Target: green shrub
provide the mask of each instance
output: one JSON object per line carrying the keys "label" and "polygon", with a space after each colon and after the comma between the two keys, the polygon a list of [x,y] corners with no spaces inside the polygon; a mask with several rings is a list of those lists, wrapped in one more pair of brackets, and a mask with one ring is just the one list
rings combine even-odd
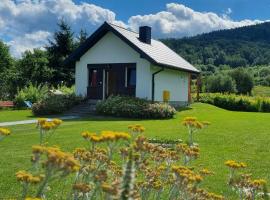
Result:
{"label": "green shrub", "polygon": [[152,103],[146,100],[133,97],[123,96],[111,96],[109,98],[98,103],[96,107],[97,114],[108,115],[116,116],[120,117],[139,118],[151,118],[158,119],[171,118],[176,114],[176,110],[174,108],[167,104],[161,103]]}
{"label": "green shrub", "polygon": [[258,112],[270,112],[270,98],[268,97],[254,97],[244,96],[232,94],[209,93],[208,93],[202,93],[204,94],[200,94],[200,99],[199,101],[203,103],[207,103],[229,110],[237,111]]}
{"label": "green shrub", "polygon": [[76,97],[74,94],[70,94],[68,95],[49,95],[48,97],[41,101],[34,104],[33,103],[32,110],[33,114],[36,116],[42,115],[59,114],[64,112],[71,108],[73,106],[81,102],[82,99],[80,97]]}
{"label": "green shrub", "polygon": [[35,103],[42,100],[47,97],[48,93],[48,89],[49,90],[47,85],[36,85],[30,84],[29,86],[24,88],[20,90],[18,90],[17,94],[15,97],[14,102],[17,108],[18,107],[25,107],[25,105],[24,101],[30,101],[31,103]]}
{"label": "green shrub", "polygon": [[209,76],[206,80],[205,89],[207,92],[211,92],[215,93],[217,92],[226,93],[224,92],[231,93],[235,93],[236,91],[236,86],[235,82],[230,76],[226,75],[211,75],[213,76]]}
{"label": "green shrub", "polygon": [[70,87],[67,86],[63,84],[59,84],[55,89],[56,89],[64,93],[65,94],[71,94],[69,95],[74,94],[75,94],[75,85],[74,85]]}

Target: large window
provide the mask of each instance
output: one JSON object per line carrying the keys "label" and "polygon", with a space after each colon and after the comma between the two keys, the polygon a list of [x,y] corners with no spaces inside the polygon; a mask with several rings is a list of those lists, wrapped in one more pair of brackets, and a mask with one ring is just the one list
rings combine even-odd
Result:
{"label": "large window", "polygon": [[126,87],[135,87],[136,85],[136,68],[134,67],[127,67],[126,70]]}

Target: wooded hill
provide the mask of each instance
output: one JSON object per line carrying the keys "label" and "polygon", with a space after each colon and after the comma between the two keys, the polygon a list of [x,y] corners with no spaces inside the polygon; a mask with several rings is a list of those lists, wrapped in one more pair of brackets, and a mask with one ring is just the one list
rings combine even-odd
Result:
{"label": "wooded hill", "polygon": [[163,42],[178,53],[183,57],[203,71],[215,71],[215,68],[224,69],[240,67],[258,66],[270,64],[270,21],[265,23],[249,26],[233,29],[216,31],[192,37],[179,39],[162,39],[161,41]]}

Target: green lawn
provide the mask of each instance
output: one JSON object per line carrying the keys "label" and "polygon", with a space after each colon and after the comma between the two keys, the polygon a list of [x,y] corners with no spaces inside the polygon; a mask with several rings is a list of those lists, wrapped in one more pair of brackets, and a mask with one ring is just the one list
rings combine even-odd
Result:
{"label": "green lawn", "polygon": [[[85,145],[84,141],[80,136],[81,131],[87,130],[91,131],[112,130],[126,130],[128,125],[134,123],[140,123],[146,127],[146,134],[148,137],[169,138],[180,138],[185,140],[187,137],[187,131],[179,122],[186,116],[196,116],[200,120],[205,120],[210,121],[212,125],[198,133],[195,138],[200,145],[201,151],[201,156],[193,165],[208,168],[215,172],[215,176],[207,178],[203,186],[211,191],[225,195],[230,199],[234,199],[226,184],[228,170],[224,165],[224,161],[230,159],[234,159],[248,163],[248,167],[247,172],[252,172],[255,178],[264,177],[270,184],[270,150],[269,146],[270,142],[270,114],[258,113],[233,112],[220,109],[210,105],[198,103],[192,105],[192,109],[184,111],[178,113],[175,119],[167,120],[148,120],[138,121],[114,119],[87,119],[68,121],[63,123],[57,132],[51,144],[56,144],[64,148],[64,150],[71,151],[75,148]],[[38,135],[34,125],[20,125],[11,127],[13,134],[0,143],[0,198],[8,198],[15,197],[21,189],[15,178],[15,172],[21,169],[28,169],[30,165],[31,146],[38,143]],[[58,186],[52,187],[52,191],[61,189],[61,184],[56,184]],[[0,120],[4,120],[2,114]]]}
{"label": "green lawn", "polygon": [[0,110],[0,122],[6,122],[13,121],[24,120],[33,119],[34,117],[31,111],[32,110]]}

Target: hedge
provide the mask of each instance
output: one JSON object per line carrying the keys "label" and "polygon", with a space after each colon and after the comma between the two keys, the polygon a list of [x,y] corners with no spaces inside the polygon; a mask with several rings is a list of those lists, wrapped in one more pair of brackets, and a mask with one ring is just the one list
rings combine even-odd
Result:
{"label": "hedge", "polygon": [[229,110],[236,111],[257,112],[270,112],[270,98],[268,97],[256,97],[246,96],[231,94],[211,93],[201,93],[200,96],[199,102],[212,104],[212,105]]}

